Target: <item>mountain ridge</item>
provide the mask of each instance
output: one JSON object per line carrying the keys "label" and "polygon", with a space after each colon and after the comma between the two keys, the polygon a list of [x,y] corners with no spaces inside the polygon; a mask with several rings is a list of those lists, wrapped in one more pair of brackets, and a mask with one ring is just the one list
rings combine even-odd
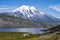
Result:
{"label": "mountain ridge", "polygon": [[[28,27],[28,28],[32,27],[32,28],[35,28],[35,27],[38,28],[38,27],[52,27],[56,25],[60,24],[60,20],[52,16],[44,13],[44,12],[41,12],[34,7],[32,6],[32,7],[31,6],[27,6],[27,9],[26,6],[21,6],[21,7],[19,7],[19,10],[16,11],[13,11],[13,12],[5,12],[5,13],[0,13],[0,27],[3,27],[4,26],[4,27],[20,27],[20,28],[22,27],[25,28]],[[22,10],[20,10],[20,8],[22,8]],[[32,9],[34,10],[32,11]],[[19,12],[22,11],[22,12]],[[29,9],[29,8],[31,8]],[[31,9],[31,10],[30,10]]]}
{"label": "mountain ridge", "polygon": [[0,13],[0,27],[13,27],[26,28],[36,28],[47,27],[51,27],[55,25],[53,25],[40,22],[33,21],[29,20],[16,17],[12,16],[9,16],[2,13],[1,15]]}
{"label": "mountain ridge", "polygon": [[12,11],[15,17],[24,18],[25,19],[32,20],[40,22],[51,23],[60,23],[60,19],[58,19],[50,15],[48,16],[49,15],[45,13],[40,11],[33,6],[23,5],[22,6]]}

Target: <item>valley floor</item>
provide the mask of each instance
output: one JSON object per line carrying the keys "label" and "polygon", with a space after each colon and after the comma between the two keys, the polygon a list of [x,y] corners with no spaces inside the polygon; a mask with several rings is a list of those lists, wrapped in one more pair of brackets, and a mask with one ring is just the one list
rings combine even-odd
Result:
{"label": "valley floor", "polygon": [[[26,33],[22,32],[0,32],[0,40],[60,40],[60,34],[53,33],[44,35],[38,34],[30,34]],[[26,36],[22,36],[25,34],[26,35]],[[29,34],[27,35],[26,34]]]}

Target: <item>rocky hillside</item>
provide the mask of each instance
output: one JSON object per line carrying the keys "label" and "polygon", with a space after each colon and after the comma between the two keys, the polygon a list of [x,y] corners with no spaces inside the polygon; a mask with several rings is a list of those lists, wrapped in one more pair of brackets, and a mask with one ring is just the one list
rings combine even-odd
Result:
{"label": "rocky hillside", "polygon": [[4,14],[0,14],[0,27],[21,27],[19,28],[24,27],[22,28],[29,27],[27,28],[32,27],[32,28],[35,27],[33,28],[38,27],[52,27],[52,25],[40,22],[33,21],[25,19],[19,18],[13,16],[9,16]]}
{"label": "rocky hillside", "polygon": [[60,34],[60,25],[56,25],[58,26],[55,26],[51,28],[49,28],[45,30],[40,30],[44,32],[43,34],[47,34],[56,33]]}

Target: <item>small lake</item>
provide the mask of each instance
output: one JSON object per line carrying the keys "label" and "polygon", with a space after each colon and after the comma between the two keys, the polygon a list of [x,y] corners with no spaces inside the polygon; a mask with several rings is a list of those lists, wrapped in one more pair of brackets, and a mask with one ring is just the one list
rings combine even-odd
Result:
{"label": "small lake", "polygon": [[48,29],[46,28],[0,28],[0,32],[28,32],[34,34],[40,34],[44,32],[40,31],[41,30]]}

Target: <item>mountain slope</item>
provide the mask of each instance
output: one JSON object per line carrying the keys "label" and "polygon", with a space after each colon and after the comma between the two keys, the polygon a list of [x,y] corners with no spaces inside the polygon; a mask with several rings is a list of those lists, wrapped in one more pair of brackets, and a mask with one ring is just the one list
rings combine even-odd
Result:
{"label": "mountain slope", "polygon": [[33,27],[31,28],[35,27],[33,28],[38,27],[36,28],[41,27],[52,27],[52,25],[40,22],[33,21],[25,19],[19,18],[13,16],[9,16],[2,13],[1,15],[0,13],[0,27],[18,27],[22,28],[20,27],[24,28],[28,27],[27,28],[31,27],[29,28]]}
{"label": "mountain slope", "polygon": [[16,18],[17,17],[27,19],[36,21],[40,22],[51,23],[60,23],[60,20],[50,15],[45,14],[45,13],[38,10],[34,7],[32,6],[28,6],[24,5],[20,7],[12,11],[12,12]]}

